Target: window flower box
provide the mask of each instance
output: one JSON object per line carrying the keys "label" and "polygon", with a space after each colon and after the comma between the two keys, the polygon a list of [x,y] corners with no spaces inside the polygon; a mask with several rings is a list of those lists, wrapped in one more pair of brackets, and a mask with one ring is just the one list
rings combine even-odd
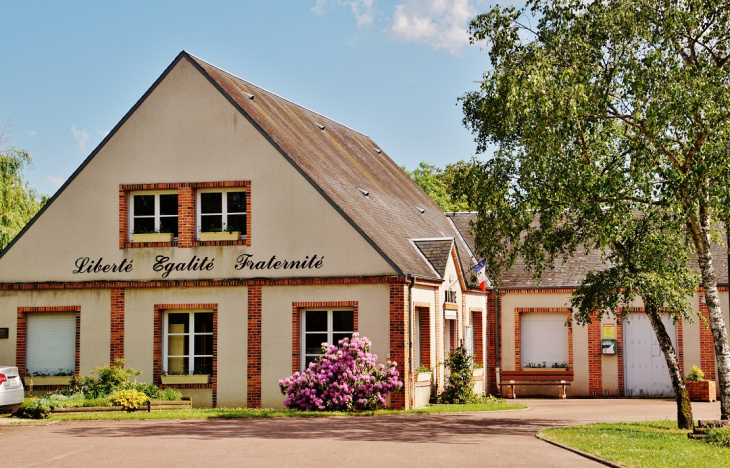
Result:
{"label": "window flower box", "polygon": [[475,368],[473,369],[472,370],[472,374],[474,378],[481,378],[484,374],[484,368]]}
{"label": "window flower box", "polygon": [[704,380],[702,381],[687,381],[685,382],[689,395],[690,401],[697,401],[712,402],[716,401],[716,385],[715,381],[709,380]]}
{"label": "window flower box", "polygon": [[70,381],[73,376],[42,376],[44,377],[36,376],[25,376],[24,379],[24,383],[26,387],[31,385],[36,386],[66,386],[70,385]]}
{"label": "window flower box", "polygon": [[137,243],[169,243],[173,241],[174,233],[146,233],[144,234],[132,234],[132,242]]}
{"label": "window flower box", "polygon": [[195,374],[193,375],[161,375],[161,383],[165,385],[174,385],[197,384],[208,384],[210,381],[210,374]]}
{"label": "window flower box", "polygon": [[566,372],[569,370],[563,367],[558,367],[536,368],[530,368],[526,367],[522,370],[528,372]]}
{"label": "window flower box", "polygon": [[417,375],[416,381],[419,382],[429,382],[430,384],[431,380],[432,372],[418,372]]}
{"label": "window flower box", "polygon": [[241,231],[234,231],[232,232],[199,232],[199,241],[237,241],[240,239]]}

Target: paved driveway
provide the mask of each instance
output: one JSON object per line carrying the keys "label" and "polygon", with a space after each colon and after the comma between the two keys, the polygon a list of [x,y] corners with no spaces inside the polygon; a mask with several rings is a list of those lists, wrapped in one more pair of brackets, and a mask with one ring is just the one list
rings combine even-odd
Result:
{"label": "paved driveway", "polygon": [[[676,419],[676,407],[673,401],[638,400],[525,400],[519,400],[529,405],[530,410],[510,412],[344,418],[305,418],[230,420],[75,422],[39,426],[1,427],[0,444],[3,449],[2,465],[7,466],[76,466],[186,466],[317,467],[367,466],[384,467],[425,466],[566,467],[597,467],[601,465],[536,439],[533,435],[544,427],[598,421]],[[694,403],[695,419],[719,417],[719,403]]]}

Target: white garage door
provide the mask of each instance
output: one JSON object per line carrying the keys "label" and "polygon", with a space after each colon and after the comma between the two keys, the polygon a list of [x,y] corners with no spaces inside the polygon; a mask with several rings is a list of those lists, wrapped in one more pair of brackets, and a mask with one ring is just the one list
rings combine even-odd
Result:
{"label": "white garage door", "polygon": [[36,372],[45,373],[56,373],[60,371],[73,372],[75,368],[76,318],[76,313],[30,313],[27,316],[26,366],[30,373]]}
{"label": "white garage door", "polygon": [[[664,355],[661,350],[658,341],[647,316],[643,313],[629,313],[629,323],[623,322],[625,389],[626,396],[662,396],[669,397],[674,395],[674,393]],[[662,316],[662,321],[666,328],[676,352],[677,348],[677,329],[669,316]]]}
{"label": "white garage door", "polygon": [[521,365],[523,369],[528,363],[551,366],[555,363],[561,364],[569,362],[568,328],[566,327],[567,313],[522,313],[520,317],[520,327]]}

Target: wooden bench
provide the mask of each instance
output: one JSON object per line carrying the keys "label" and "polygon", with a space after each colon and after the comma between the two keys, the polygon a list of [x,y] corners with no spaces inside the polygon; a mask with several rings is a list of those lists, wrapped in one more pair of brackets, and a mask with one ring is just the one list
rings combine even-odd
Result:
{"label": "wooden bench", "polygon": [[512,391],[512,398],[516,398],[515,385],[557,385],[562,392],[560,396],[562,399],[566,399],[566,387],[573,384],[574,378],[574,374],[572,370],[560,371],[534,371],[502,371],[500,374],[500,387],[506,386],[510,386]]}

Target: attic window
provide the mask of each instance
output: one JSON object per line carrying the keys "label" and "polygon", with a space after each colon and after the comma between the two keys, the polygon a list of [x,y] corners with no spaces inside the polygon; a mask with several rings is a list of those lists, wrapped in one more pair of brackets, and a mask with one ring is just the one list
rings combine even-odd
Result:
{"label": "attic window", "polygon": [[325,126],[320,124],[317,124],[317,126],[321,129],[319,130],[324,130],[325,128]]}
{"label": "attic window", "polygon": [[369,191],[361,189],[358,189],[366,196],[370,195],[369,194]]}
{"label": "attic window", "polygon": [[254,95],[244,92],[243,92],[246,97],[250,100],[253,100],[254,99]]}
{"label": "attic window", "polygon": [[422,214],[425,213],[425,209],[418,207],[416,207],[418,211]]}

